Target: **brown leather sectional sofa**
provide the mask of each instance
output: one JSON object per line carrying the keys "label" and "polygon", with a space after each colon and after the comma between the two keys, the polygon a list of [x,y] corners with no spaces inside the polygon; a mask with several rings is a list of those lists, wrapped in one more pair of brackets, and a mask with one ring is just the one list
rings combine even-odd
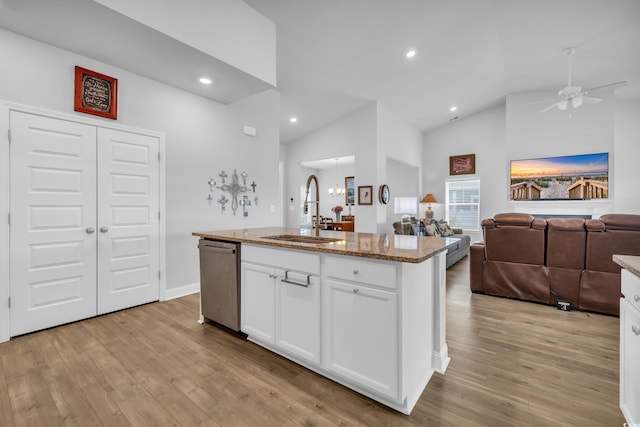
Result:
{"label": "brown leather sectional sofa", "polygon": [[620,278],[620,266],[612,261],[612,254],[640,255],[640,215],[618,214],[604,215],[598,219],[562,218],[545,219],[522,213],[503,213],[482,221],[484,242],[471,244],[470,256],[470,284],[472,292],[513,298],[547,304],[556,305],[558,301],[570,303],[571,307],[583,310],[618,315],[621,291]]}

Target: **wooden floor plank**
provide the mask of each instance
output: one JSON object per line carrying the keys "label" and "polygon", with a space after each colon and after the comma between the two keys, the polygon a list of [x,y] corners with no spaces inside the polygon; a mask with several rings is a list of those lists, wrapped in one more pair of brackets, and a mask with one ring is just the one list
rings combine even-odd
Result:
{"label": "wooden floor plank", "polygon": [[467,257],[447,271],[447,342],[452,360],[445,375],[435,374],[409,417],[392,410],[247,341],[210,324],[198,325],[199,295],[193,295],[165,302],[150,304],[16,338],[0,345],[0,426],[65,425],[143,426],[147,425],[206,426],[437,426],[462,425],[495,426],[584,426],[623,425],[624,420],[618,406],[619,368],[619,318],[583,312],[562,312],[554,307],[476,294],[469,292],[469,269]]}

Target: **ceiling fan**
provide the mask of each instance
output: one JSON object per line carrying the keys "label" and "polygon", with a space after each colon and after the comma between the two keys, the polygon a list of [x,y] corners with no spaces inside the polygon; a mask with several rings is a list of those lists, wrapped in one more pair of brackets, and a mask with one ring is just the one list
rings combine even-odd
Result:
{"label": "ceiling fan", "polygon": [[554,102],[539,112],[542,113],[555,108],[559,110],[564,111],[571,107],[575,109],[586,103],[598,103],[604,99],[591,94],[604,89],[626,84],[626,81],[611,83],[583,90],[581,86],[572,85],[572,60],[571,56],[575,53],[576,47],[570,47],[565,49],[565,53],[569,56],[569,69],[567,86],[560,90],[556,99],[537,102],[535,103],[541,103]]}

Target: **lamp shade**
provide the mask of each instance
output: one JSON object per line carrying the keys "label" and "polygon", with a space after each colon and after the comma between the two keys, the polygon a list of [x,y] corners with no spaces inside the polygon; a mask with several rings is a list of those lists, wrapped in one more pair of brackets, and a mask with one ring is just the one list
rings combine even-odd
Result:
{"label": "lamp shade", "polygon": [[423,198],[420,203],[438,203],[438,202],[434,195],[430,193],[427,193]]}
{"label": "lamp shade", "polygon": [[417,211],[417,197],[394,197],[394,213],[399,214],[415,214]]}

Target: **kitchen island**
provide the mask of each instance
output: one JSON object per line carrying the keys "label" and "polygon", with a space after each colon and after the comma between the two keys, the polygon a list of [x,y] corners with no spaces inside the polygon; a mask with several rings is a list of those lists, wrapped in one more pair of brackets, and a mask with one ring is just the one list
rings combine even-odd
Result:
{"label": "kitchen island", "polygon": [[619,390],[621,410],[627,422],[625,425],[640,425],[640,368],[638,364],[640,357],[640,256],[622,255],[613,254],[613,261],[622,267],[621,276],[620,324],[620,386]]}
{"label": "kitchen island", "polygon": [[445,329],[446,239],[424,237],[283,228],[274,227],[203,232],[193,232],[199,238],[241,243],[241,331],[247,334],[249,340],[390,407],[406,414],[410,413],[434,372],[444,373],[449,362]]}

